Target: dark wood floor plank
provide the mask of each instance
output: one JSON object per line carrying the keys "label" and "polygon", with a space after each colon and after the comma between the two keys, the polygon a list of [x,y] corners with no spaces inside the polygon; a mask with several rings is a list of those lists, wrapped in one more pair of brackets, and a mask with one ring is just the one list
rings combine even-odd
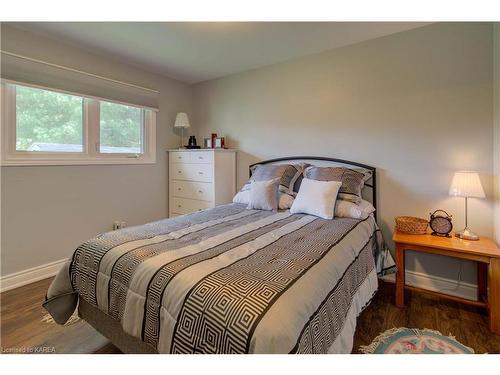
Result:
{"label": "dark wood floor plank", "polygon": [[25,348],[46,347],[49,352],[62,353],[120,353],[117,348],[85,322],[81,321],[69,326],[63,326],[41,322],[46,312],[41,305],[52,278],[50,278],[0,294],[1,312],[0,330],[1,334],[1,345],[4,351],[14,348],[21,350]]}
{"label": "dark wood floor plank", "polygon": [[[381,282],[379,290],[368,307],[364,310],[358,319],[356,333],[354,338],[353,353],[357,353],[359,346],[370,344],[375,337],[385,330],[396,327],[425,328],[437,330],[446,335],[452,335],[465,345],[472,347],[476,353],[500,353],[500,336],[490,333],[486,312],[482,309],[452,302],[437,297],[415,292],[409,292],[406,298],[407,308],[397,308],[394,304],[394,285]],[[4,351],[14,348],[39,347],[47,347],[49,351],[60,353],[121,353],[116,347],[84,321],[68,326],[62,326],[41,322],[45,312],[41,305],[48,287],[52,279],[47,279],[0,294],[1,312],[0,320],[1,346]]]}
{"label": "dark wood floor plank", "polygon": [[[380,286],[374,301],[379,300],[380,303],[372,303],[359,317],[354,342],[353,353],[357,352],[360,345],[368,345],[380,333],[390,328],[401,327],[417,328],[421,329],[426,328],[439,331],[445,335],[455,336],[457,340],[465,345],[473,348],[476,353],[500,353],[500,336],[490,332],[488,319],[485,309],[462,304],[426,294],[413,291],[406,293],[406,308],[397,308],[394,304],[394,297],[395,288],[394,284],[380,282]],[[373,309],[377,309],[384,305],[387,307],[383,327],[375,324],[367,324],[366,321],[372,322],[374,315]]]}

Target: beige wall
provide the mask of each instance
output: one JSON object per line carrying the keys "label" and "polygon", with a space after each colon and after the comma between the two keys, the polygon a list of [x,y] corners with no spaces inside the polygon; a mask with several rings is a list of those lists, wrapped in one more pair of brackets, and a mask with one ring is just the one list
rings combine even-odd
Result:
{"label": "beige wall", "polygon": [[[125,220],[131,225],[166,217],[167,211],[167,177],[165,149],[178,146],[179,135],[172,132],[175,112],[196,109],[192,123],[199,137],[215,131],[228,137],[229,146],[238,148],[238,184],[245,182],[248,163],[279,156],[304,154],[344,158],[374,165],[379,169],[379,187],[380,222],[386,238],[390,239],[394,217],[403,214],[427,217],[429,212],[437,208],[448,209],[453,216],[456,229],[463,226],[463,201],[446,195],[454,169],[479,169],[488,199],[472,201],[470,205],[470,225],[483,235],[493,235],[493,94],[493,48],[491,24],[438,24],[199,84],[192,87],[42,36],[28,33],[2,24],[2,49],[157,89],[161,92],[157,132],[157,165],[1,167],[2,236],[1,273],[5,275],[67,257],[78,244],[97,233],[108,230],[114,220]],[[409,268],[447,277],[457,277],[459,263],[427,256],[409,258]],[[496,95],[496,172],[499,165],[500,103]],[[496,24],[496,89],[499,90],[499,28]],[[470,265],[464,269],[464,280],[474,281],[474,268]]]}
{"label": "beige wall", "polygon": [[[436,24],[299,59],[194,85],[193,104],[198,136],[207,135],[214,131],[227,137],[229,146],[238,148],[238,184],[243,184],[248,175],[247,164],[264,159],[290,155],[314,155],[335,157],[366,163],[378,168],[380,224],[386,239],[390,239],[395,216],[407,214],[427,218],[431,211],[441,207],[452,214],[455,227],[460,230],[464,223],[463,200],[447,196],[453,172],[459,169],[479,170],[488,199],[470,201],[469,222],[471,227],[482,235],[493,236],[492,173],[493,169],[492,24]],[[408,258],[408,268],[455,279],[459,270],[458,262],[431,256],[420,255]],[[466,264],[463,279],[473,282],[475,272],[471,264]]]}
{"label": "beige wall", "polygon": [[157,127],[157,163],[152,165],[45,166],[27,167],[1,167],[2,232],[1,253],[1,275],[8,274],[68,257],[81,242],[98,233],[110,230],[113,220],[125,220],[130,225],[139,224],[167,217],[167,167],[165,150],[179,145],[179,135],[173,133],[172,126],[177,111],[185,111],[191,114],[192,102],[192,90],[190,86],[175,80],[149,73],[119,61],[111,60],[84,50],[1,24],[2,49],[39,59],[87,71],[107,77],[149,87],[160,91]]}
{"label": "beige wall", "polygon": [[496,241],[500,244],[500,23],[495,23],[494,26],[494,111],[495,115],[494,122],[494,173],[495,181],[494,179],[495,191],[495,218],[494,222],[495,230],[494,228]]}

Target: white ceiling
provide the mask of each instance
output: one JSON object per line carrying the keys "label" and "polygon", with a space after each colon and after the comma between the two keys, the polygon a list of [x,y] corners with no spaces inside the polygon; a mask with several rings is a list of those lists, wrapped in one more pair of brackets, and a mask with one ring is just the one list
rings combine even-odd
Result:
{"label": "white ceiling", "polygon": [[229,23],[213,22],[150,22],[89,22],[85,23],[67,22],[47,22],[43,23],[24,23],[14,25],[22,28],[45,34],[57,39],[80,45],[105,55],[110,55],[151,71],[187,82],[194,83],[248,70],[339,47],[423,26],[429,23],[403,22],[234,22]]}

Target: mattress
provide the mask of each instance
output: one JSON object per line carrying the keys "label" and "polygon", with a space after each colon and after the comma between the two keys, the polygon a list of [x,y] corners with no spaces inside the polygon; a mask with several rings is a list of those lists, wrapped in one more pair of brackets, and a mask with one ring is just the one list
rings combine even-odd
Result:
{"label": "mattress", "polygon": [[60,272],[49,289],[44,305],[58,323],[63,323],[72,314],[79,300],[112,320],[127,337],[133,337],[156,352],[163,353],[344,353],[351,351],[357,315],[369,302],[377,288],[377,272],[392,265],[392,259],[383,244],[379,229],[371,216],[364,220],[341,218],[326,220],[310,215],[254,210],[248,210],[243,204],[229,204],[204,211],[102,234],[87,241],[77,248],[71,260]]}

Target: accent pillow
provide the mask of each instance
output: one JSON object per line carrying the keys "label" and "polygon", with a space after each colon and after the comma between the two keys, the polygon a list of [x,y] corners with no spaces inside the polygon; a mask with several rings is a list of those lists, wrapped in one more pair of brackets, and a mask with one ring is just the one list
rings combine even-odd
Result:
{"label": "accent pillow", "polygon": [[351,218],[358,219],[366,219],[371,213],[375,212],[375,209],[371,203],[365,200],[361,200],[360,204],[356,204],[352,202],[338,199],[335,205],[335,217]]}
{"label": "accent pillow", "polygon": [[304,170],[304,176],[309,179],[324,181],[338,181],[342,183],[338,196],[339,199],[347,200],[358,204],[362,199],[361,192],[366,178],[365,174],[348,168],[340,167],[320,167],[310,166]]}
{"label": "accent pillow", "polygon": [[[285,193],[279,192],[279,201],[278,206],[280,210],[285,210],[289,209],[292,205],[294,200],[294,197]],[[247,204],[248,206],[250,199],[250,190],[246,190],[244,191],[239,191],[233,198],[233,203],[238,203]]]}
{"label": "accent pillow", "polygon": [[290,209],[294,201],[294,197],[288,194],[279,192],[279,209],[284,210]]}
{"label": "accent pillow", "polygon": [[254,181],[261,181],[270,180],[276,178],[280,178],[280,191],[290,195],[295,196],[298,189],[298,187],[294,190],[297,181],[303,174],[306,164],[282,164],[280,165],[257,165],[252,170],[252,175],[245,185],[242,187],[241,191],[249,190],[250,184]]}
{"label": "accent pillow", "polygon": [[308,163],[296,163],[291,165],[297,170],[297,174],[294,179],[294,183],[292,187],[293,192],[293,196],[296,196],[300,188],[301,183],[303,178],[304,178],[304,170],[311,165]]}
{"label": "accent pillow", "polygon": [[294,201],[290,210],[291,213],[303,213],[318,216],[325,219],[333,219],[334,213],[334,208],[337,197],[337,195],[342,184],[340,181],[322,181],[303,178],[299,191]]}
{"label": "accent pillow", "polygon": [[276,177],[276,179],[265,181],[253,181],[250,186],[249,197],[249,203],[246,209],[256,209],[260,210],[277,211],[278,209],[278,198],[280,179]]}

